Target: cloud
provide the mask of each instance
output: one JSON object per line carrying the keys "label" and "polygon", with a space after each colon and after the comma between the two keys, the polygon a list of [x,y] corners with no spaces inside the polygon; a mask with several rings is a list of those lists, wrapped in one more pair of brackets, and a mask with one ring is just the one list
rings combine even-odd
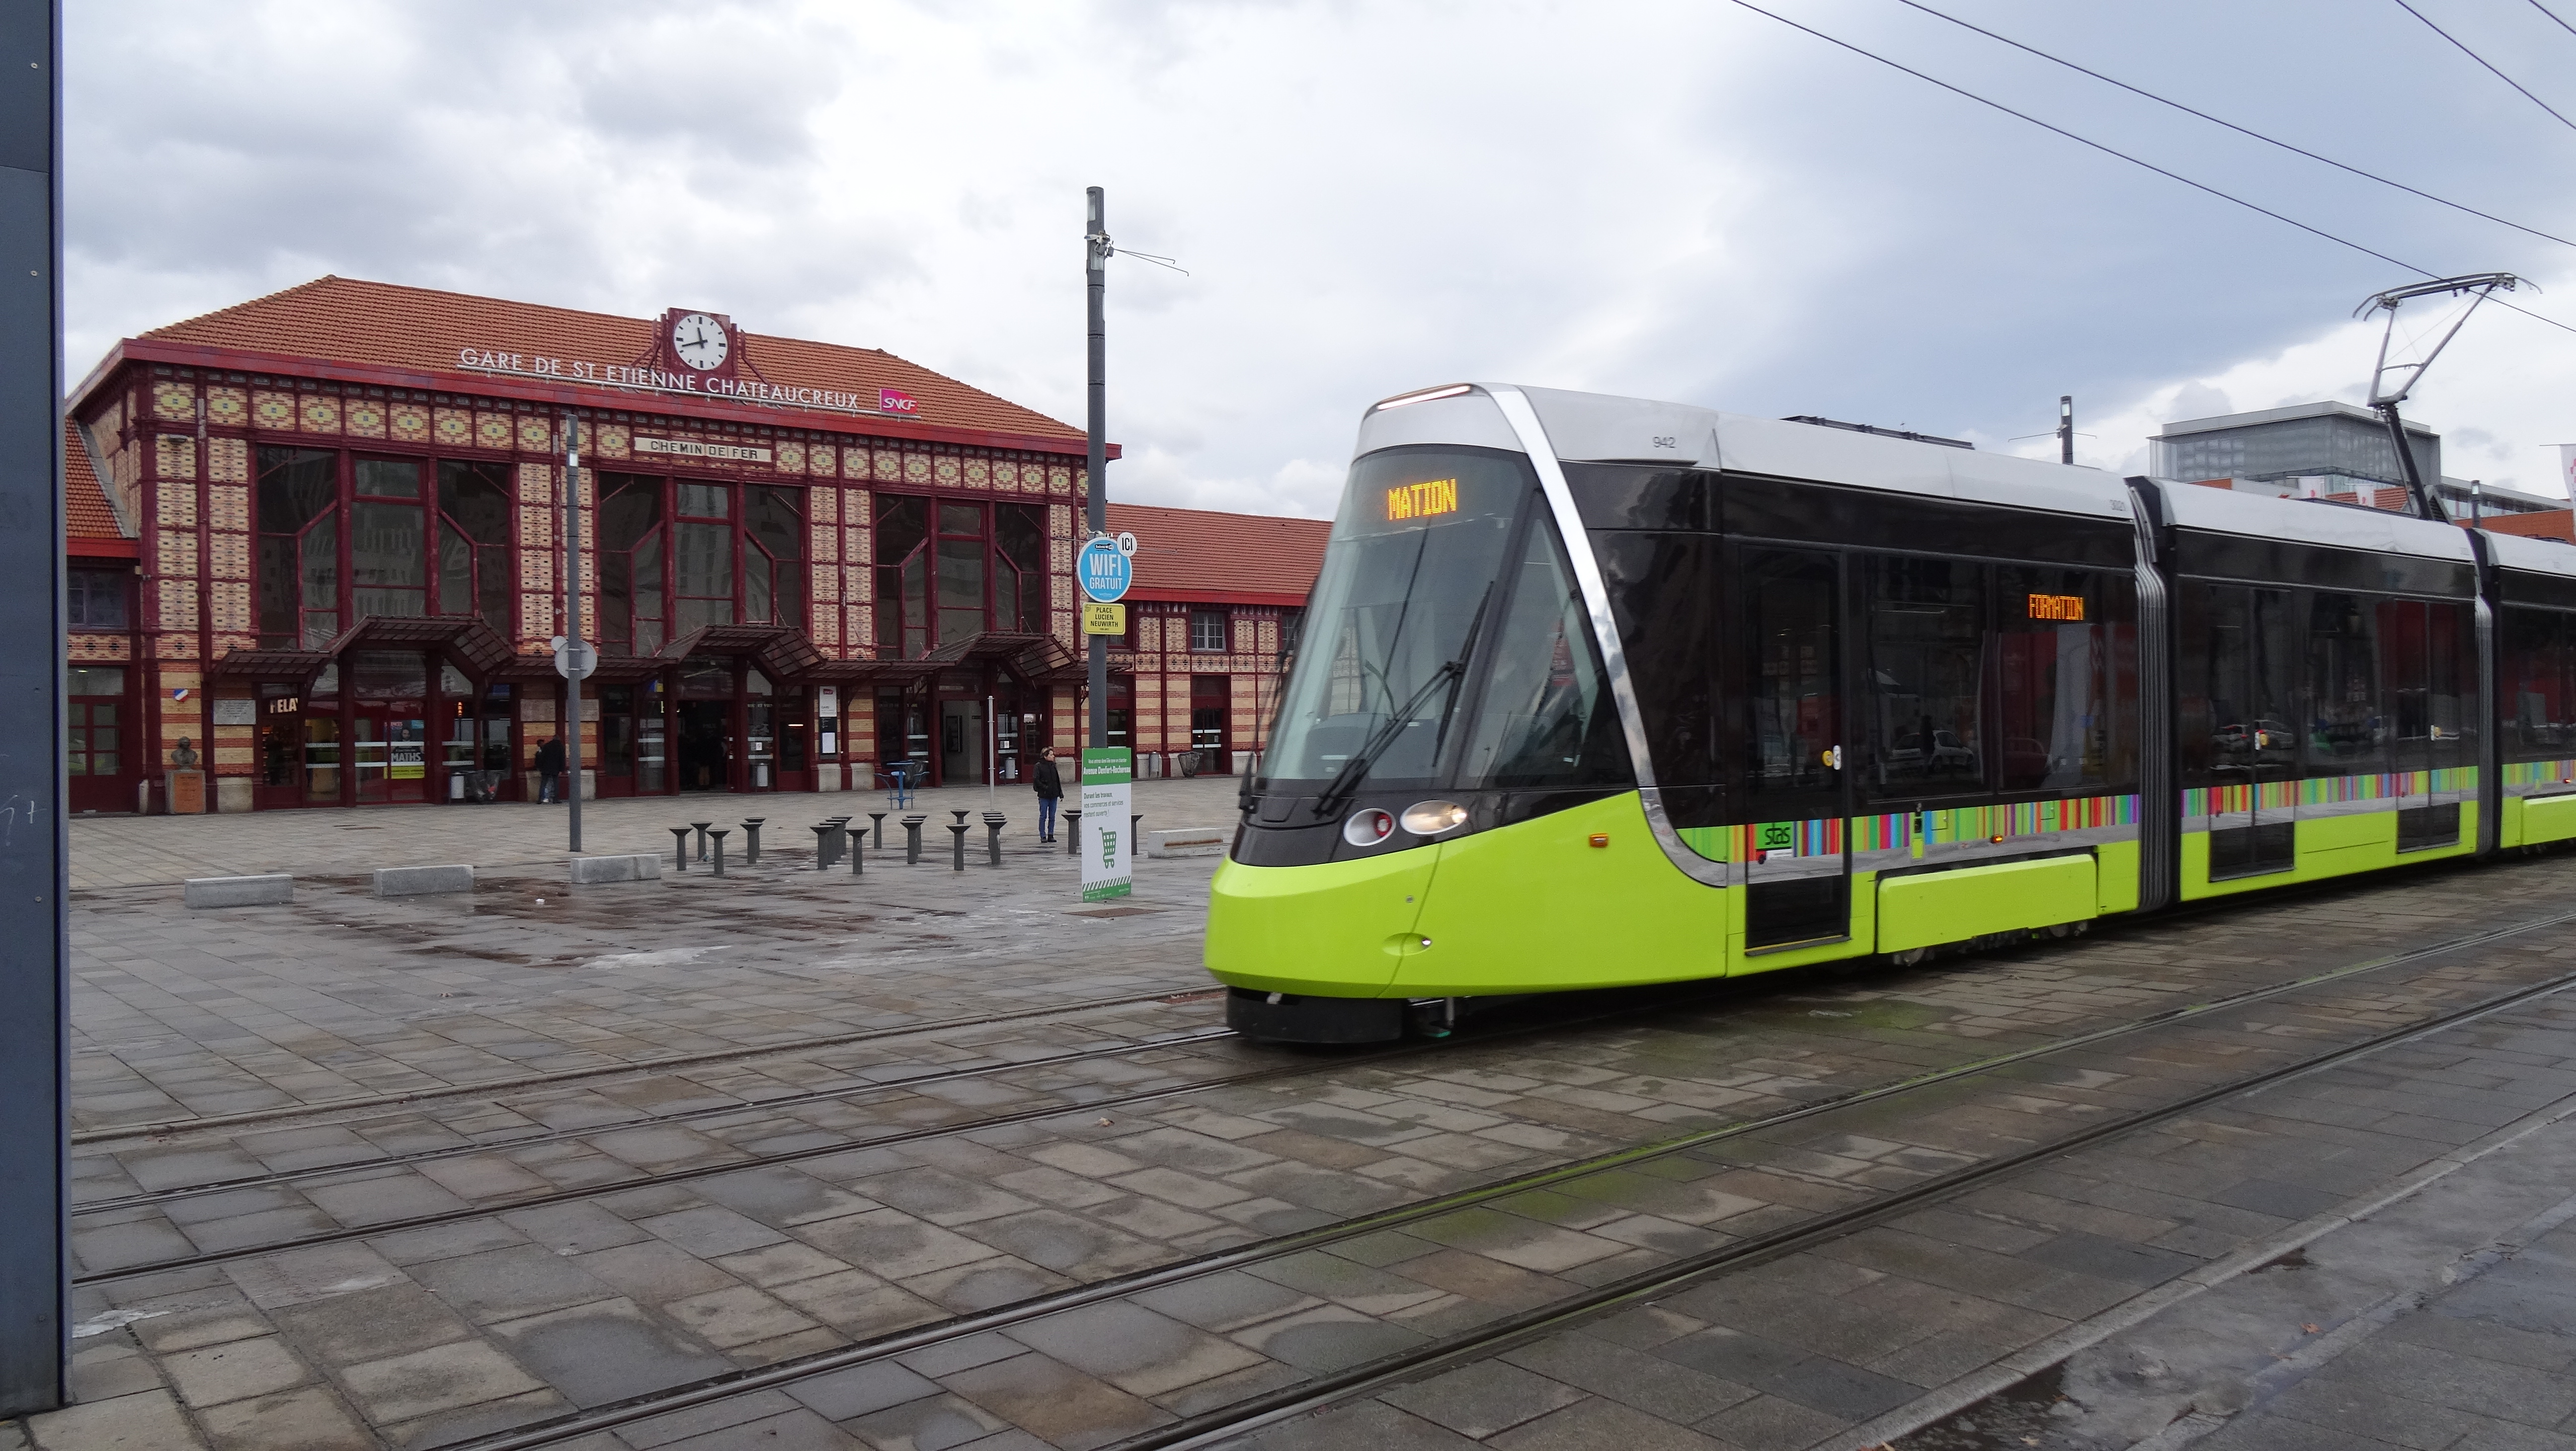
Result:
{"label": "cloud", "polygon": [[[116,338],[329,272],[644,315],[676,303],[719,308],[755,329],[886,348],[1063,419],[1083,415],[1082,188],[1102,184],[1121,245],[1180,257],[1186,277],[1125,257],[1111,269],[1109,353],[1117,497],[1328,513],[1361,408],[1424,383],[1487,377],[1912,426],[1997,443],[2053,425],[2058,394],[2075,393],[2092,455],[2117,464],[2170,414],[2349,391],[2367,360],[2341,322],[2356,299],[2404,272],[2127,166],[1728,5],[1652,0],[1611,8],[1553,0],[854,3],[394,4],[387,0],[95,0],[68,11],[70,357],[76,375]],[[2527,183],[2576,147],[2406,19],[2310,0],[2259,8],[2197,0],[2138,10],[1985,0],[1974,19],[2227,115],[2574,236],[2576,197]],[[2438,271],[2505,266],[2556,277],[2555,248],[2257,147],[1878,0],[1798,0],[1800,20]],[[2555,333],[2481,316],[2421,396],[2425,419],[2460,430],[2457,461],[2526,477],[2531,443],[2573,436]],[[2492,54],[2569,42],[2542,18],[2463,16]],[[2314,85],[2283,85],[2285,62],[2371,104],[2320,107]]]}

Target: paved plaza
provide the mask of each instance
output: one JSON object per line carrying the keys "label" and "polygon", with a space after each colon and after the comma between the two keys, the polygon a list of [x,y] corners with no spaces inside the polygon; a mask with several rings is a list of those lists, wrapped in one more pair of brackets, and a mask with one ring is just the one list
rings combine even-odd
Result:
{"label": "paved plaza", "polygon": [[[74,823],[76,1406],[0,1429],[0,1448],[869,1448],[1340,1447],[1651,1448],[2576,1447],[2576,1000],[2576,854],[2434,869],[1900,970],[1875,965],[1494,1006],[1450,1039],[1330,1053],[1236,1040],[1197,958],[1212,857],[1140,861],[1135,898],[1086,907],[1069,857],[1035,842],[1029,800],[1009,798],[1003,866],[905,865],[899,843],[817,872],[807,820],[771,815],[760,864],[572,888],[557,807],[406,808]],[[587,846],[668,854],[688,807],[777,808],[776,798],[591,803]],[[183,877],[260,869],[298,876],[292,904],[188,911]],[[1141,784],[1147,828],[1227,821],[1232,781]],[[470,894],[377,899],[369,868],[466,861],[481,871]],[[836,812],[880,804],[857,795],[797,802]]]}

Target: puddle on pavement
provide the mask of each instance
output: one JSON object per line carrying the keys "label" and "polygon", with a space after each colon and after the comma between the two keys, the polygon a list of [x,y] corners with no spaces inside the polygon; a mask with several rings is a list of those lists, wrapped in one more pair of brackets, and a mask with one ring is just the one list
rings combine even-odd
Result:
{"label": "puddle on pavement", "polygon": [[2065,1366],[2060,1362],[1927,1426],[1885,1444],[1897,1451],[2021,1451],[2025,1448],[2067,1444],[2053,1437],[2082,1413],[2063,1392]]}

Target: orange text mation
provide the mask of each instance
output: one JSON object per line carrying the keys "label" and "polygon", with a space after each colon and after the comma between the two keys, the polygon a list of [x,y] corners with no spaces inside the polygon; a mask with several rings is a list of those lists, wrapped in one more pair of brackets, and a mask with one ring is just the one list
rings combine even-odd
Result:
{"label": "orange text mation", "polygon": [[1386,519],[1390,522],[1400,522],[1454,513],[1459,509],[1457,479],[1449,478],[1392,487],[1386,491]]}

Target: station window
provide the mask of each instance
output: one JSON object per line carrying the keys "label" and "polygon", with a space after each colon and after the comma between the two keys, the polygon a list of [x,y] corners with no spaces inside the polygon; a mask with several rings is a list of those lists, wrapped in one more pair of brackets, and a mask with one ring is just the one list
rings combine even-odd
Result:
{"label": "station window", "polygon": [[1047,603],[1046,547],[1042,513],[1037,506],[936,500],[915,496],[879,495],[873,563],[879,649],[911,659],[985,631],[1034,634],[1044,632]]}
{"label": "station window", "polygon": [[1189,617],[1189,648],[1195,652],[1224,652],[1228,647],[1227,613],[1222,609],[1193,608]]}
{"label": "station window", "polygon": [[71,569],[66,574],[67,625],[73,629],[100,630],[125,630],[128,626],[129,613],[127,595],[130,572],[125,570]]}

